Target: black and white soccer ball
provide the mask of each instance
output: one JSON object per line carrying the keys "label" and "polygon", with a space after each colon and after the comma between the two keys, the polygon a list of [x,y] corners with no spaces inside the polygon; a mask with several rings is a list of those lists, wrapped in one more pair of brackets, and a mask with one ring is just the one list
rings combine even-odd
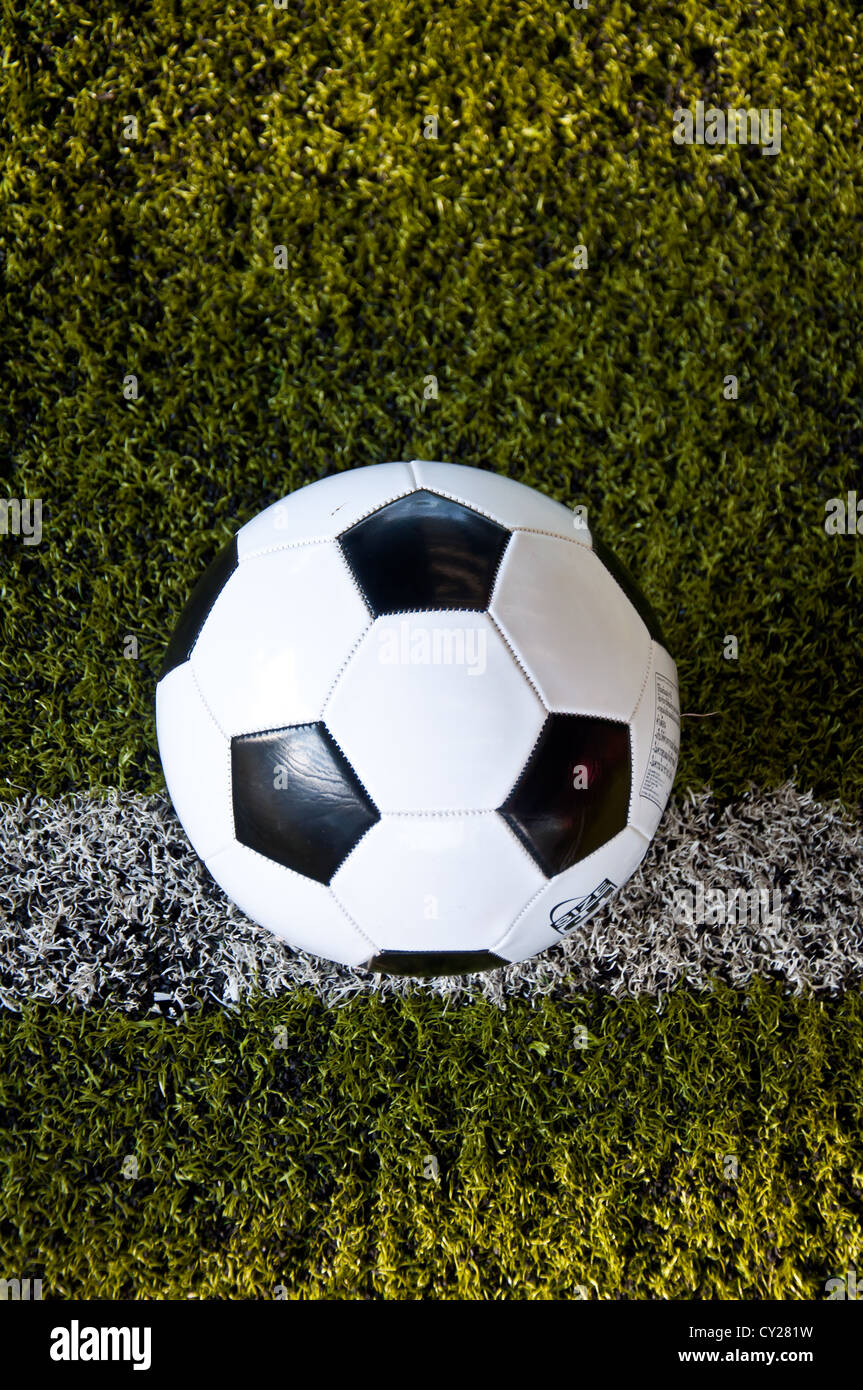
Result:
{"label": "black and white soccer ball", "polygon": [[222,889],[248,916],[298,949],[354,967],[426,977],[486,969],[533,956],[577,928],[637,869],[660,819],[676,772],[680,723],[676,669],[650,609],[628,576],[571,510],[528,487],[484,470],[416,460],[355,469],[312,483],[271,506],[239,530],[201,578],[173,634],[157,689],[157,736],[169,793],[194,848]]}

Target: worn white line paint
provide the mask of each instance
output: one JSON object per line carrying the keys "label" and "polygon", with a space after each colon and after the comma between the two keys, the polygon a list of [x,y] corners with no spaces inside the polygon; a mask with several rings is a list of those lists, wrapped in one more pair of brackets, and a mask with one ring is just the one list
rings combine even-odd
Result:
{"label": "worn white line paint", "polygon": [[[566,997],[591,988],[618,995],[662,996],[683,979],[702,989],[715,977],[740,987],[756,976],[782,979],[792,991],[834,992],[863,981],[863,829],[838,805],[821,804],[789,784],[773,792],[751,792],[723,811],[708,793],[673,799],[641,869],[598,915],[552,951],[527,963],[484,975],[426,983],[385,979],[292,952],[251,923],[227,900],[196,857],[165,796],[145,798],[113,792],[104,797],[79,795],[58,802],[30,796],[0,805],[0,1004],[16,1011],[28,1000],[54,1000],[177,1016],[204,1000],[234,1005],[255,987],[270,994],[305,986],[331,1005],[374,990],[401,994],[419,988],[459,1000],[484,997],[502,1008],[511,997]],[[674,895],[700,884],[706,889],[778,889],[781,905],[778,921],[703,924],[681,922]]]}

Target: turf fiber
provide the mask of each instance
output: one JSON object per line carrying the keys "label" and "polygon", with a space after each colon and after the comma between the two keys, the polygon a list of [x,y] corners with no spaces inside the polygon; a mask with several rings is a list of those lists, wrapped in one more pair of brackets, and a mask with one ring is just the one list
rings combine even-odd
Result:
{"label": "turf fiber", "polygon": [[[171,627],[199,572],[237,527],[290,489],[344,467],[428,457],[494,469],[588,510],[589,523],[634,571],[658,613],[681,676],[685,719],[676,796],[708,787],[719,800],[794,783],[859,814],[863,792],[860,632],[863,539],[825,533],[825,505],[858,484],[863,404],[863,225],[860,45],[854,4],[550,3],[439,7],[427,0],[290,4],[3,4],[0,14],[0,336],[3,346],[0,494],[43,500],[42,543],[0,533],[0,797],[160,792],[152,691]],[[44,1003],[2,1017],[0,1271],[46,1277],[46,1296],[272,1297],[277,1284],[292,1297],[810,1297],[861,1256],[860,996],[802,999],[757,981],[745,990],[677,991],[662,1005],[589,991],[578,999],[452,1006],[422,990],[330,1008],[300,992],[189,1012],[178,1023]],[[675,145],[673,111],[699,102],[782,109],[782,150]],[[439,1158],[439,1179],[418,1177],[425,1154]],[[138,1156],[139,1178],[118,1177],[125,1156]],[[723,1179],[725,1154],[739,1157],[738,1178]],[[726,635],[738,637],[738,660],[723,658]]]}
{"label": "turf fiber", "polygon": [[444,1013],[436,1000],[413,997],[394,1007],[374,999],[329,1013],[305,994],[180,1023],[157,1020],[130,1028],[120,1015],[30,1012],[19,1026],[0,1020],[10,1059],[0,1101],[19,1141],[6,1162],[5,1188],[19,1234],[4,1249],[58,1297],[275,1297],[284,1289],[292,1298],[814,1298],[860,1254],[860,1075],[863,1058],[861,999],[788,1001],[764,984],[748,993],[675,994],[662,1014],[650,1002],[585,1000],[573,1009],[515,1001],[504,1013],[484,1002]]}

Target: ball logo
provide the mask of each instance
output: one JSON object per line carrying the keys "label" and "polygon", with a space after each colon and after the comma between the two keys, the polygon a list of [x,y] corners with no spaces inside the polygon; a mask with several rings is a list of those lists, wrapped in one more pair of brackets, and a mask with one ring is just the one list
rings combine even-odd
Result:
{"label": "ball logo", "polygon": [[599,886],[583,897],[563,901],[552,908],[550,914],[550,923],[554,930],[562,935],[567,933],[587,919],[615,889],[616,885],[606,878]]}

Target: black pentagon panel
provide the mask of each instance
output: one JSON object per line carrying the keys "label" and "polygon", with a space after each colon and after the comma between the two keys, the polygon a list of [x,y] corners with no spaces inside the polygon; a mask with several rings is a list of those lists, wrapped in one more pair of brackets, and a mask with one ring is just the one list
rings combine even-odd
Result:
{"label": "black pentagon panel", "polygon": [[377,972],[425,978],[447,975],[457,975],[493,969],[510,964],[507,960],[487,951],[404,951],[384,950],[365,963],[364,968]]}
{"label": "black pentagon panel", "polygon": [[499,811],[549,878],[581,861],[621,831],[627,825],[631,783],[631,750],[628,724],[615,721],[565,714],[551,714],[545,722],[537,743],[518,782]]}
{"label": "black pentagon panel", "polygon": [[606,546],[593,535],[592,540],[594,552],[618,584],[643,620],[652,638],[668,650],[657,616],[628,569]]}
{"label": "black pentagon panel", "polygon": [[232,797],[236,837],[240,842],[297,873],[326,884],[366,831],[380,819],[379,812],[323,723],[316,722],[273,731],[235,737],[231,740]]}
{"label": "black pentagon panel", "polygon": [[188,659],[207,618],[219,594],[238,565],[237,539],[235,535],[219,552],[198,581],[189,598],[174,629],[160,673],[159,680]]}
{"label": "black pentagon panel", "polygon": [[344,532],[339,538],[341,548],[374,616],[405,611],[452,609],[482,611],[487,608],[499,564],[510,537],[510,531],[467,506],[422,489],[385,505]]}

